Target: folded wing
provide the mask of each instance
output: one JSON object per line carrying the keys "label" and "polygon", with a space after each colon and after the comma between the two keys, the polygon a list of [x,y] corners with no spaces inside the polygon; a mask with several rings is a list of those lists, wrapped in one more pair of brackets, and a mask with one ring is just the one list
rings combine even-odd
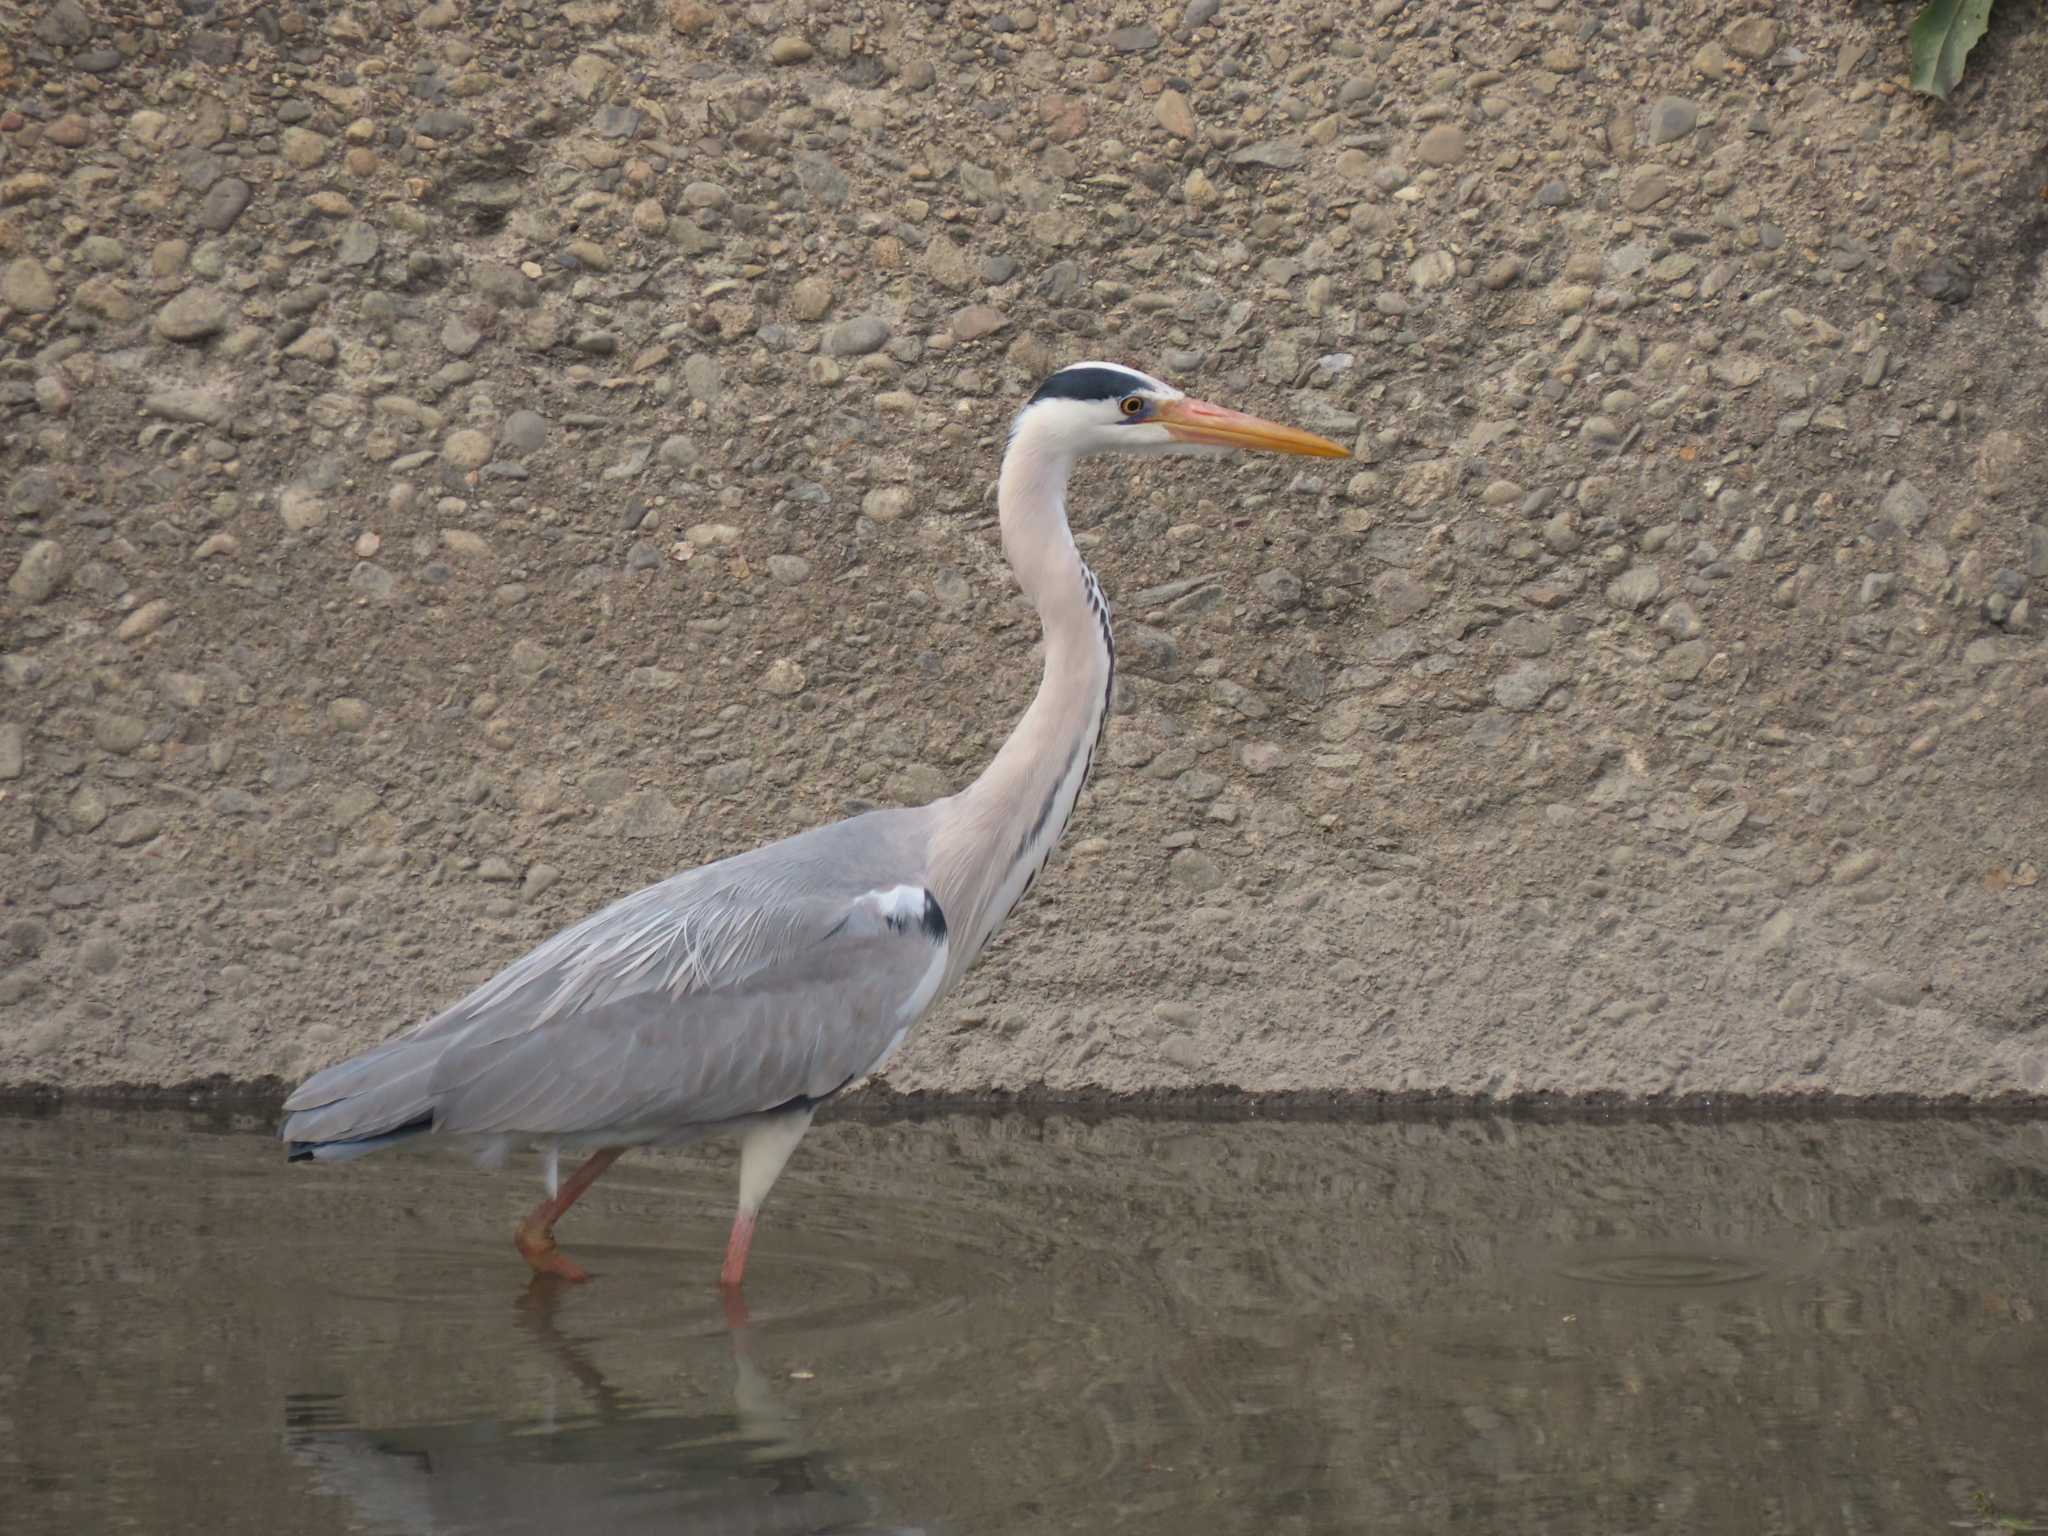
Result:
{"label": "folded wing", "polygon": [[648,1134],[731,1119],[831,1093],[876,1065],[938,995],[950,950],[944,915],[924,882],[921,863],[886,823],[855,836],[866,817],[686,873],[637,892],[550,940],[414,1031],[313,1076],[287,1102],[286,1140],[314,1144],[361,1140],[431,1120],[433,1130],[458,1134]]}

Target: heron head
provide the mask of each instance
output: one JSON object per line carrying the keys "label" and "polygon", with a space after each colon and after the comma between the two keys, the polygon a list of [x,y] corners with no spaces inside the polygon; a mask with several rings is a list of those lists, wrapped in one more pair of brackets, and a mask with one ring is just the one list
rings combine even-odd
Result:
{"label": "heron head", "polygon": [[1347,449],[1322,437],[1193,398],[1159,379],[1116,363],[1083,362],[1067,366],[1047,378],[1017,417],[1017,431],[1029,430],[1048,446],[1077,458],[1102,453],[1176,454],[1247,450],[1329,457],[1350,457]]}

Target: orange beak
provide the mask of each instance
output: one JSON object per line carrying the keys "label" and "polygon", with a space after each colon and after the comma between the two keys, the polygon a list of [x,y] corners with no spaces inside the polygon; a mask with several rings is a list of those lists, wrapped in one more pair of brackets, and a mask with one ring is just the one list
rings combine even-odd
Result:
{"label": "orange beak", "polygon": [[1182,398],[1158,404],[1151,419],[1165,426],[1175,440],[1191,443],[1328,458],[1351,457],[1348,449],[1322,437],[1192,398]]}

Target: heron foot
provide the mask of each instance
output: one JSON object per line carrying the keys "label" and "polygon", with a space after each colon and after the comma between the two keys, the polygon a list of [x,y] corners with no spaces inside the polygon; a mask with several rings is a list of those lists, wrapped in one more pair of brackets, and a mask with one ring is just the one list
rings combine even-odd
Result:
{"label": "heron foot", "polygon": [[554,1224],[626,1149],[615,1147],[595,1151],[560,1187],[551,1198],[540,1203],[522,1220],[515,1232],[515,1246],[536,1275],[553,1276],[570,1283],[585,1283],[591,1276],[559,1252],[553,1234]]}
{"label": "heron foot", "polygon": [[560,1252],[550,1228],[533,1225],[530,1221],[523,1221],[515,1231],[514,1245],[536,1275],[552,1276],[567,1282],[577,1284],[586,1283],[590,1278],[589,1273]]}

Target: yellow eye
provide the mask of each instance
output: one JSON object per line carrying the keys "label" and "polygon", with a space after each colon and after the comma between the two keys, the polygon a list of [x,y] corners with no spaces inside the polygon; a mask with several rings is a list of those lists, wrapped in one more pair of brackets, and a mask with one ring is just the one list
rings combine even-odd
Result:
{"label": "yellow eye", "polygon": [[1142,415],[1146,407],[1146,403],[1142,397],[1134,395],[1123,399],[1120,404],[1120,409],[1126,417],[1136,417]]}

